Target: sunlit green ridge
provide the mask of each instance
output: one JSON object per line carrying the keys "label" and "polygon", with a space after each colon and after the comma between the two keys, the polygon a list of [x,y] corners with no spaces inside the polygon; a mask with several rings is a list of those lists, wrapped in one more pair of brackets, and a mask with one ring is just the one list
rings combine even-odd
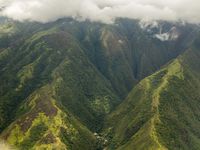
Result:
{"label": "sunlit green ridge", "polygon": [[[168,149],[199,149],[200,145],[198,136],[200,131],[198,126],[200,123],[198,119],[200,114],[198,110],[200,101],[199,100],[200,95],[199,92],[200,88],[199,83],[200,79],[198,75],[200,70],[200,62],[198,61],[199,51],[195,49],[186,52],[181,56],[174,60],[168,65],[156,73],[148,77],[139,83],[131,92],[124,102],[107,118],[108,126],[110,133],[105,129],[105,133],[112,135],[110,149],[130,149],[134,148],[138,150],[149,149],[159,149],[163,150]],[[195,64],[196,67],[192,66]]]}
{"label": "sunlit green ridge", "polygon": [[197,35],[199,29],[197,25],[188,24],[183,26],[178,23],[159,22],[163,25],[163,30],[167,31],[176,26],[181,35],[176,41],[161,41],[140,27],[138,20],[117,19],[115,24],[104,24],[86,21],[76,21],[72,19],[62,19],[45,24],[34,22],[18,22],[5,18],[0,25],[0,131],[0,138],[12,146],[23,150],[30,149],[34,150],[49,149],[88,150],[114,149],[129,150],[152,150],[181,149],[185,150],[189,148],[199,150],[199,95],[200,84],[199,75],[199,43]]}

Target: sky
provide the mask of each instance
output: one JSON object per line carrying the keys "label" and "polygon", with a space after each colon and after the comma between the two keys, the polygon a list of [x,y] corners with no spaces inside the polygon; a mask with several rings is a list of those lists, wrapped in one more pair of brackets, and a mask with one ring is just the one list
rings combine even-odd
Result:
{"label": "sky", "polygon": [[26,20],[42,22],[44,23],[57,20],[57,19],[65,17],[72,17],[79,20],[87,20],[100,22],[107,23],[113,23],[115,19],[120,17],[125,18],[148,20],[182,21],[193,23],[200,23],[200,0],[0,0],[0,6],[5,6],[1,13],[1,15],[9,17],[16,20],[22,21]]}

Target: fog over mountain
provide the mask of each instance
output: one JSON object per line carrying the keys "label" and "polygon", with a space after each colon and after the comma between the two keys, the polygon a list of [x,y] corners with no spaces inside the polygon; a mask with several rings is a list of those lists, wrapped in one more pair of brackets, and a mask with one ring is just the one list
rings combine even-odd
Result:
{"label": "fog over mountain", "polygon": [[97,21],[105,23],[112,23],[116,18],[120,17],[124,17],[133,19],[162,20],[171,21],[175,21],[182,20],[191,23],[200,23],[200,17],[199,13],[200,7],[200,0],[138,0],[0,0],[0,6],[7,6],[2,9],[1,15],[9,17],[19,21],[27,20],[43,22],[55,21],[56,20],[63,17],[72,17],[81,20],[89,19],[91,21]]}
{"label": "fog over mountain", "polygon": [[15,149],[10,147],[10,146],[5,143],[1,141],[0,142],[0,149],[5,150],[13,150]]}

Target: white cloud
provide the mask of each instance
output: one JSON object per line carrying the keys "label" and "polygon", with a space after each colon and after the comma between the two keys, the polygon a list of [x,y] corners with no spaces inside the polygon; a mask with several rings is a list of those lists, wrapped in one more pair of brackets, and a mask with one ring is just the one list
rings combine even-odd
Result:
{"label": "white cloud", "polygon": [[0,0],[0,5],[7,5],[7,7],[3,10],[2,14],[4,15],[20,21],[27,20],[37,21],[44,22],[53,21],[59,18],[66,17],[71,17],[81,19],[88,19],[92,21],[99,21],[107,23],[111,23],[118,17],[124,17],[136,19],[146,19],[175,21],[176,20],[182,20],[193,23],[200,23],[200,17],[199,13],[200,7],[200,0]]}

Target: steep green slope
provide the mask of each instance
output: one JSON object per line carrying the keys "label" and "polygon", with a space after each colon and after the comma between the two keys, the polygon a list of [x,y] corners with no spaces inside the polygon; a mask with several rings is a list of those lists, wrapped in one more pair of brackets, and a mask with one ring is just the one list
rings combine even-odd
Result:
{"label": "steep green slope", "polygon": [[33,93],[29,96],[24,104],[20,106],[19,113],[20,117],[14,122],[3,132],[1,137],[5,140],[10,144],[20,149],[39,149],[37,150],[46,149],[78,149],[81,147],[84,149],[95,149],[96,140],[93,134],[70,114],[57,104],[55,97],[55,88],[51,85],[46,85]]}
{"label": "steep green slope", "polygon": [[[60,32],[53,29],[41,32],[40,32],[26,40],[25,44],[19,48],[11,51],[8,57],[12,57],[12,61],[5,65],[4,64],[3,73],[1,76],[1,106],[3,114],[1,114],[6,118],[13,117],[15,112],[13,110],[14,107],[19,106],[19,103],[37,89],[47,84],[52,82],[52,80],[56,80],[56,93],[58,97],[58,100],[61,104],[75,115],[91,129],[96,129],[96,125],[100,126],[104,115],[109,112],[115,104],[119,101],[108,81],[100,74],[96,68],[92,65],[83,52],[78,43],[71,35],[65,32]],[[1,126],[5,126],[2,120]],[[9,109],[11,111],[6,111],[5,109]],[[16,77],[12,75],[16,73]],[[5,114],[7,112],[10,114]]]}
{"label": "steep green slope", "polygon": [[[95,138],[91,132],[84,125],[93,130],[98,131],[103,121],[105,114],[109,113],[119,100],[118,99],[109,83],[89,61],[84,54],[77,41],[69,34],[65,32],[60,32],[55,29],[40,32],[27,39],[25,43],[19,48],[10,50],[8,54],[7,59],[12,56],[12,60],[2,68],[1,83],[1,101],[0,105],[1,115],[1,127],[4,128],[14,119],[13,123],[3,132],[2,137],[12,145],[14,145],[22,149],[30,149],[28,148],[39,149],[45,147],[65,149],[77,149],[81,147],[84,149],[94,149],[95,145]],[[79,118],[79,122],[75,118]]]}
{"label": "steep green slope", "polygon": [[[55,22],[44,24],[25,22],[21,23],[5,19],[0,25],[0,107],[0,128],[1,138],[5,139],[9,143],[21,149],[43,149],[47,148],[72,149],[95,149],[99,144],[106,143],[106,140],[98,135],[94,136],[92,132],[100,132],[106,115],[110,113],[136,84],[140,80],[157,70],[163,65],[184,51],[182,47],[186,48],[195,36],[196,26],[186,26],[182,31],[184,34],[176,41],[162,42],[150,36],[142,30],[137,21],[133,20],[122,19],[111,25],[107,25],[98,23],[84,22],[80,22],[70,19],[62,19]],[[174,74],[181,80],[185,75],[181,58],[178,58],[173,64],[156,74],[142,81],[129,96],[133,102],[126,102],[118,108],[120,113],[116,116],[115,114],[118,110],[111,115],[109,127],[114,127],[113,130],[116,130],[113,140],[113,145],[122,148],[132,145],[130,138],[140,129],[141,125],[145,124],[145,126],[138,135],[145,138],[133,138],[134,144],[143,146],[143,140],[147,141],[146,145],[151,144],[153,149],[159,147],[163,148],[168,141],[159,140],[162,135],[157,132],[157,118],[161,119],[158,112],[161,108],[159,104],[163,89],[168,86],[168,82]],[[124,123],[118,122],[118,118],[130,124],[128,130]],[[130,116],[138,116],[135,120],[130,122]],[[191,33],[191,38],[182,36]],[[138,102],[137,110],[133,110],[132,106],[136,106]],[[191,64],[185,63],[190,68]],[[118,123],[120,127],[114,126]],[[148,128],[149,133],[145,134]],[[127,117],[123,118],[126,113]]]}
{"label": "steep green slope", "polygon": [[200,119],[199,121],[200,114],[199,110],[200,98],[200,63],[199,59],[200,55],[199,47],[194,47],[189,50],[158,72],[144,79],[132,90],[126,99],[107,119],[107,128],[105,132],[111,141],[110,145],[110,149],[120,149],[127,150],[135,149],[140,150],[147,149],[152,150],[161,149],[163,150],[168,149],[173,150],[177,149],[188,150],[188,149],[197,150],[200,148]]}
{"label": "steep green slope", "polygon": [[[104,116],[114,108],[120,101],[132,88],[138,81],[156,70],[161,66],[182,52],[181,47],[187,46],[186,42],[180,46],[175,46],[181,41],[169,42],[161,42],[148,36],[138,25],[138,21],[123,19],[116,22],[116,24],[108,25],[98,23],[84,22],[80,22],[70,19],[62,19],[52,23],[44,24],[26,22],[21,23],[6,19],[1,23],[1,28],[5,28],[3,36],[0,40],[0,80],[1,84],[0,89],[0,110],[2,110],[0,117],[1,121],[0,128],[1,131],[15,120],[17,106],[33,92],[39,88],[52,81],[53,76],[62,79],[62,83],[59,87],[57,92],[59,97],[58,99],[68,110],[74,114],[90,128],[96,130],[100,129]],[[182,33],[186,34],[196,30],[196,26],[191,31],[184,29]],[[182,39],[187,39],[185,38],[181,36]],[[190,29],[194,26],[188,27]]]}
{"label": "steep green slope", "polygon": [[87,21],[83,22],[79,22],[72,20],[68,21],[64,20],[59,20],[56,25],[63,31],[70,32],[80,43],[85,53],[89,59],[100,72],[110,81],[113,88],[119,96],[123,99],[129,93],[132,88],[138,81],[160,69],[160,67],[172,59],[176,57],[185,50],[194,38],[198,27],[194,25],[190,25],[182,26],[178,24],[166,23],[169,29],[176,25],[180,32],[180,36],[177,40],[173,41],[166,41],[164,42],[157,39],[147,33],[140,26],[138,20],[119,19],[113,24],[108,25],[97,23],[92,23]]}

